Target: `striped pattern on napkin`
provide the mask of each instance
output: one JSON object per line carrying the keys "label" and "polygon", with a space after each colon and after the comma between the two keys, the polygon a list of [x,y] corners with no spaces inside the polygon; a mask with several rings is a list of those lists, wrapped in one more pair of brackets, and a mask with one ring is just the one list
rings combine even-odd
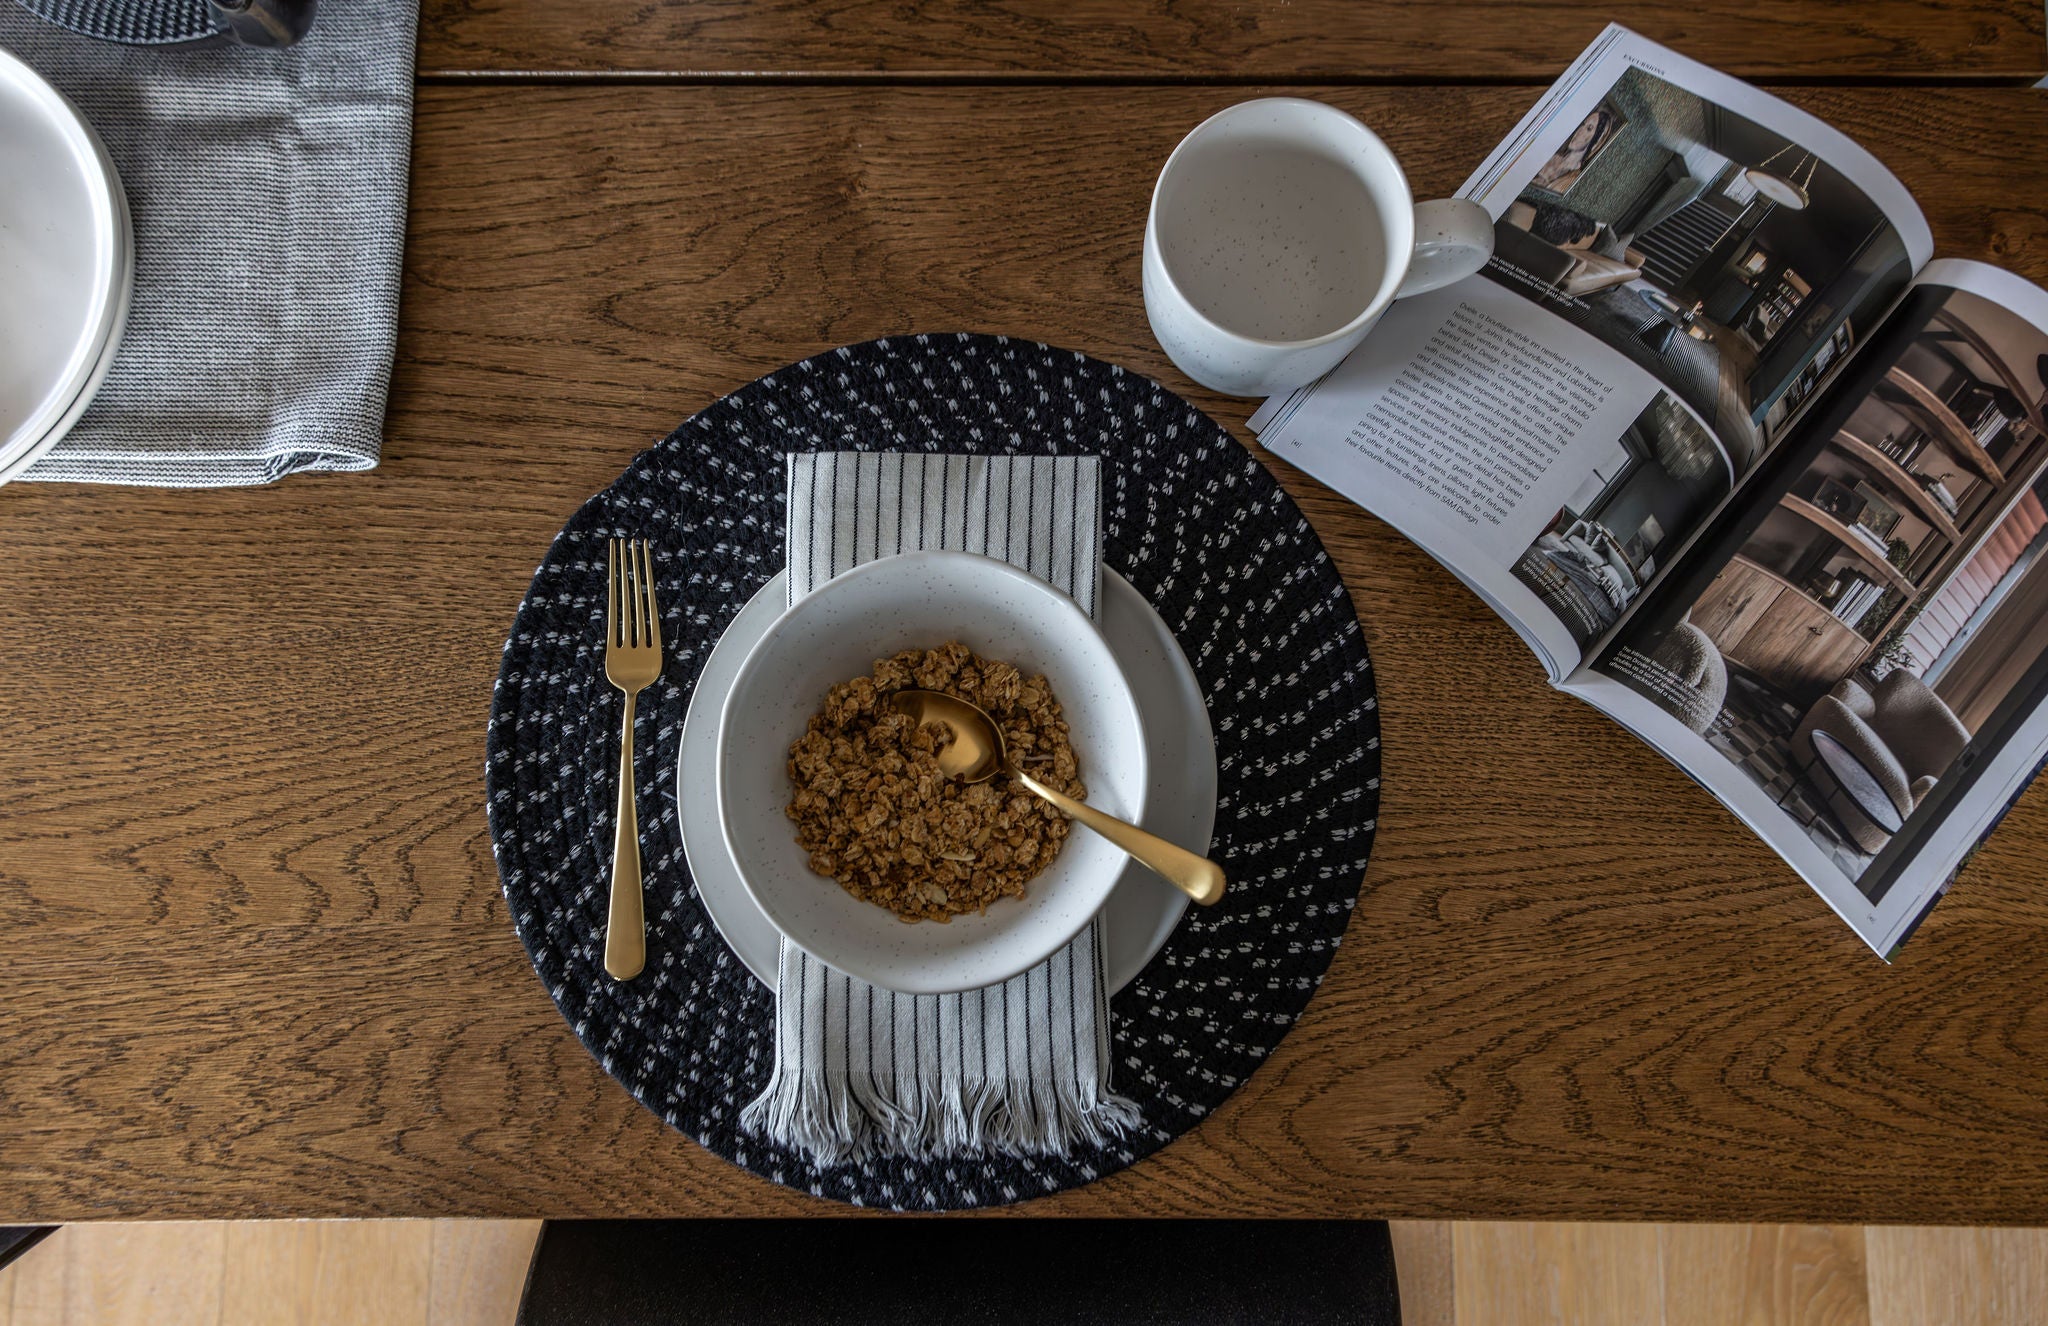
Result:
{"label": "striped pattern on napkin", "polygon": [[[836,972],[785,940],[778,965],[777,1055],[770,1084],[742,1113],[742,1128],[801,1150],[823,1165],[879,1155],[1050,1154],[1078,1142],[1103,1143],[1138,1122],[1135,1106],[1110,1091],[1111,1038],[1099,919],[1049,961],[996,987],[949,996],[902,996]],[[832,576],[875,558],[926,548],[976,552],[1009,561],[1068,592],[1092,617],[1096,613],[1100,550],[1099,461],[1093,457],[998,457],[841,452],[791,455],[787,462],[787,577],[791,604]]]}

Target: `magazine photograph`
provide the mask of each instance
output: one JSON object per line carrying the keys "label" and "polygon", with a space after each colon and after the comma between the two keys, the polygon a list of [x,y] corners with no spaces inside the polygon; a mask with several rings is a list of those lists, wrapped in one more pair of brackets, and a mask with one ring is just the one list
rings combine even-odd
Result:
{"label": "magazine photograph", "polygon": [[1628,67],[1565,142],[1531,171],[1527,183],[1496,221],[1496,249],[1485,275],[1525,293],[1650,371],[1711,425],[1746,469],[1906,286],[1913,267],[1896,226],[1855,182],[1813,150],[1639,67]]}
{"label": "magazine photograph", "polygon": [[1958,802],[1946,793],[1967,750],[1999,746],[2026,721],[2048,665],[2048,431],[2042,423],[2048,376],[2048,334],[1979,294],[1922,285],[1889,325],[1897,352],[1858,368],[1875,386],[1837,411],[1841,421],[1807,440],[1780,481],[1763,483],[1740,524],[1747,533],[1723,555],[1705,553],[1688,569],[1693,582],[1712,574],[1703,592],[1633,621],[1601,668],[1670,711],[1762,789],[1875,902],[1897,877],[1871,867],[1901,835],[1924,835],[1931,819]]}
{"label": "magazine photograph", "polygon": [[1734,476],[1733,461],[1711,433],[1669,393],[1660,391],[1614,442],[1612,452],[1589,467],[1587,477],[1515,563],[1512,574],[1540,598],[1581,644],[1589,643],[1610,629],[1653,577],[1670,546],[1730,492]]}

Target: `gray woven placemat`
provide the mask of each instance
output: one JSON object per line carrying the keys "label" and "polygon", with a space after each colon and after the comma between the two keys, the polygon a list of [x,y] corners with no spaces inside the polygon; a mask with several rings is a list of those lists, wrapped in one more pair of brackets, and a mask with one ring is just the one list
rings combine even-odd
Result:
{"label": "gray woven placemat", "polygon": [[89,411],[23,478],[196,487],[265,483],[294,472],[368,469],[378,461],[396,328],[409,158],[417,0],[327,0],[309,37],[290,50],[122,46],[91,40],[40,20],[10,1],[0,4],[0,42],[66,93],[104,139],[122,177],[133,215],[136,250],[135,298],[119,353]]}

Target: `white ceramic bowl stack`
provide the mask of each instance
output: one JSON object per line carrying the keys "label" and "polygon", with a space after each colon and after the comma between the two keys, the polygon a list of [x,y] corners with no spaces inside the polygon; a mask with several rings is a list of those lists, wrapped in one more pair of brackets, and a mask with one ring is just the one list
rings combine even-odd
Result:
{"label": "white ceramic bowl stack", "polygon": [[101,141],[72,104],[25,64],[0,48],[0,484],[17,477],[70,430],[90,402],[114,357],[127,316],[134,279],[133,243],[127,203],[117,172]]}

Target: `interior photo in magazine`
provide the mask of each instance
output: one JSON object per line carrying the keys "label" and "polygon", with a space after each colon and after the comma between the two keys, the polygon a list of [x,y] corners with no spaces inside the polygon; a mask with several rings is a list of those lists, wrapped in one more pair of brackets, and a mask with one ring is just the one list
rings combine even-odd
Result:
{"label": "interior photo in magazine", "polygon": [[1927,285],[1912,292],[1885,327],[1881,358],[1858,361],[1855,394],[1829,404],[1743,495],[1736,518],[1688,553],[1686,590],[1635,614],[1594,666],[1674,715],[1767,795],[1875,903],[1898,876],[1872,863],[1897,858],[1961,800],[1956,778],[1976,752],[1995,751],[2035,712],[2048,658],[2048,334],[2002,306],[1969,291]]}
{"label": "interior photo in magazine", "polygon": [[1611,628],[1659,570],[1659,557],[1730,491],[1735,472],[1730,456],[1707,430],[1669,394],[1660,391],[1612,444],[1609,454],[1592,461],[1584,481],[1511,568],[1513,573],[1565,625],[1579,645],[1588,644]]}
{"label": "interior photo in magazine", "polygon": [[1650,372],[1715,429],[1742,471],[1767,449],[1905,287],[1914,267],[1898,231],[1867,193],[1814,151],[1638,66],[1624,69],[1566,139],[1543,159],[1518,161],[1507,169],[1506,180],[1527,179],[1496,221],[1496,252],[1484,275],[1535,300]]}

